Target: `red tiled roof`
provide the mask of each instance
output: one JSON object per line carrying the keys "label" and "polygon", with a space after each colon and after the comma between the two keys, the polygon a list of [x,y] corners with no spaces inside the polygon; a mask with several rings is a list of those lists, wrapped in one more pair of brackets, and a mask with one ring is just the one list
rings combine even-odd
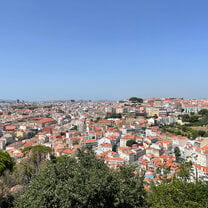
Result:
{"label": "red tiled roof", "polygon": [[84,143],[93,143],[98,141],[95,139],[87,139],[89,140],[85,140]]}
{"label": "red tiled roof", "polygon": [[122,139],[134,139],[136,137],[133,135],[125,135],[125,137],[124,135]]}
{"label": "red tiled roof", "polygon": [[111,123],[111,121],[106,119],[101,119],[103,120],[99,120],[98,123]]}
{"label": "red tiled roof", "polygon": [[66,149],[61,152],[68,154],[72,154],[74,151],[71,149]]}
{"label": "red tiled roof", "polygon": [[8,131],[13,131],[17,129],[17,127],[15,126],[5,126],[5,130]]}
{"label": "red tiled roof", "polygon": [[52,118],[43,118],[39,120],[38,123],[45,123],[54,122],[56,120]]}
{"label": "red tiled roof", "polygon": [[109,143],[104,143],[102,144],[101,145],[101,146],[106,147],[111,147],[111,144]]}

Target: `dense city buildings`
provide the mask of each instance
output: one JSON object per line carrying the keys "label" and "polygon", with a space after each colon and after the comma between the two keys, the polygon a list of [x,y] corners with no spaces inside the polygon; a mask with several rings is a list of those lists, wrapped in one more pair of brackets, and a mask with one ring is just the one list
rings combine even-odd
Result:
{"label": "dense city buildings", "polygon": [[7,152],[18,162],[25,160],[25,156],[22,151],[27,147],[38,145],[42,145],[51,148],[54,156],[68,155],[67,156],[75,155],[78,149],[84,147],[89,147],[93,149],[97,157],[104,159],[109,168],[116,169],[121,166],[127,164],[132,164],[136,166],[139,172],[143,172],[147,184],[152,181],[160,182],[163,177],[172,178],[178,170],[182,163],[191,161],[193,174],[191,179],[200,178],[205,181],[208,181],[208,122],[207,116],[208,100],[185,99],[179,98],[156,98],[150,99],[137,100],[133,99],[118,101],[101,101],[97,102],[87,101],[31,102],[1,103],[0,112],[0,149]]}

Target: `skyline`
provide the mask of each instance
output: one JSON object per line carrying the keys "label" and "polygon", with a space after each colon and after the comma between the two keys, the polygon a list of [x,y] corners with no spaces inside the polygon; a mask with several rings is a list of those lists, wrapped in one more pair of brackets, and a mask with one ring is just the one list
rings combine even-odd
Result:
{"label": "skyline", "polygon": [[[137,96],[132,96],[127,98],[127,97],[116,100],[116,99],[80,99],[76,99],[76,100],[72,98],[64,99],[57,99],[39,100],[24,100],[20,98],[14,99],[1,99],[0,97],[0,103],[4,102],[13,103],[18,101],[19,104],[36,103],[41,102],[39,103],[56,102],[111,102],[128,101],[131,97],[135,97]],[[204,98],[197,98],[179,97],[141,97],[136,97],[147,101],[152,99],[159,100],[171,99],[176,100],[174,99],[182,100],[186,100],[195,101],[193,100],[200,101],[207,101],[208,99]]]}
{"label": "skyline", "polygon": [[146,2],[134,0],[129,3],[123,0],[102,1],[91,0],[87,1],[65,1],[57,2],[34,0],[30,1],[22,0],[20,1],[0,2],[0,23],[1,27],[0,40],[0,67],[1,77],[0,86],[1,90],[0,99],[41,100],[81,99],[86,100],[118,100],[134,96],[141,97],[173,97],[208,98],[206,92],[208,88],[206,84],[208,73],[208,26],[207,1],[185,0],[178,4],[172,0],[150,1]]}

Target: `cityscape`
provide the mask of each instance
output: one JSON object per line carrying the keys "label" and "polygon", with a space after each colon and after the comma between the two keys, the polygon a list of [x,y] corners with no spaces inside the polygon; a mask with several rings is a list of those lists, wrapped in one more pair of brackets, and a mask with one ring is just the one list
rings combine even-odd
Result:
{"label": "cityscape", "polygon": [[60,0],[13,0],[9,1],[0,1],[0,174],[0,208],[208,208],[208,87],[207,83],[208,73],[208,0],[185,0],[181,1],[169,0],[151,0],[147,1],[137,0]]}
{"label": "cityscape", "polygon": [[118,101],[78,101],[74,100],[64,101],[42,102],[27,102],[18,100],[14,101],[2,101],[0,111],[1,116],[0,135],[0,149],[7,152],[19,164],[29,156],[24,154],[25,149],[41,145],[51,149],[51,154],[55,157],[65,156],[70,157],[77,155],[79,149],[88,148],[93,150],[97,158],[102,158],[104,162],[110,169],[115,170],[126,165],[133,165],[138,173],[144,173],[144,187],[148,192],[152,182],[159,184],[163,182],[165,178],[170,179],[176,177],[182,165],[186,163],[190,165],[191,174],[188,181],[202,180],[208,182],[208,100],[189,99],[177,98],[156,98],[144,99],[136,97],[131,98]]}

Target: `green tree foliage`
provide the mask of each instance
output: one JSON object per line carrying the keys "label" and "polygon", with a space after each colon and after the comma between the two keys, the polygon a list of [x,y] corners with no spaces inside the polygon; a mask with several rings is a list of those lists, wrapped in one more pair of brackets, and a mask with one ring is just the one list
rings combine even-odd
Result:
{"label": "green tree foliage", "polygon": [[9,194],[5,196],[1,193],[0,194],[0,207],[3,208],[12,208],[13,207],[13,203],[14,199],[13,195]]}
{"label": "green tree foliage", "polygon": [[78,129],[77,125],[75,125],[69,129],[72,131],[77,131]]}
{"label": "green tree foliage", "polygon": [[142,98],[132,97],[128,99],[130,100],[129,101],[133,103],[143,103],[143,99]]}
{"label": "green tree foliage", "polygon": [[[51,151],[51,149],[47,147],[38,145],[39,146],[34,146],[26,148],[23,151],[27,158],[16,164],[13,168],[14,169],[8,168],[3,173],[0,179],[0,193],[1,193],[5,196],[9,195],[10,194],[9,190],[14,186],[17,185],[21,185],[25,186],[29,183],[32,178],[36,176],[39,171],[40,167],[46,162],[48,155]],[[51,164],[53,161],[55,160],[51,160]],[[4,197],[5,199],[8,197]]]}
{"label": "green tree foliage", "polygon": [[14,164],[13,160],[8,153],[1,150],[0,151],[0,174],[1,176],[3,172],[7,169],[12,170]]}
{"label": "green tree foliage", "polygon": [[190,127],[185,125],[173,124],[171,125],[166,125],[162,127],[162,131],[165,132],[169,132],[174,134],[177,135],[185,136],[191,139],[195,139],[197,137],[206,137],[208,136],[208,132],[206,132],[202,130],[196,130]]}
{"label": "green tree foliage", "polygon": [[123,167],[118,171],[113,171],[109,169],[101,159],[96,159],[95,155],[90,151],[79,151],[79,152],[76,158],[66,156],[58,158],[56,163],[48,163],[45,167],[41,169],[39,173],[26,188],[22,194],[17,199],[14,207],[19,208],[29,207],[32,208],[42,207],[46,208],[49,207],[60,207],[64,208],[73,207],[88,207],[92,208],[107,207],[146,207],[146,199],[144,190],[142,180],[139,176],[134,174],[134,167]]}
{"label": "green tree foliage", "polygon": [[177,174],[178,178],[183,181],[187,182],[190,181],[190,177],[191,177],[193,172],[192,169],[192,162],[187,162],[183,163],[180,167],[179,172]]}
{"label": "green tree foliage", "polygon": [[22,150],[23,153],[27,155],[28,155],[28,160],[27,162],[32,166],[35,171],[35,174],[37,174],[39,170],[42,163],[43,162],[48,158],[48,159],[50,158],[51,148],[45,146],[39,145],[35,145],[37,146],[30,146]]}
{"label": "green tree foliage", "polygon": [[199,111],[198,114],[203,116],[208,115],[208,109],[203,109]]}
{"label": "green tree foliage", "polygon": [[26,134],[26,139],[30,139],[35,136],[35,132],[31,131]]}
{"label": "green tree foliage", "polygon": [[13,169],[13,172],[10,173],[10,175],[4,175],[5,184],[8,188],[9,187],[20,184],[23,185],[27,185],[34,176],[37,175],[41,167],[47,160],[47,159],[51,159],[52,163],[55,160],[50,156],[51,150],[50,148],[45,146],[38,145],[36,146],[31,146],[24,149],[21,151],[25,154],[26,158],[19,163],[16,164]]}
{"label": "green tree foliage", "polygon": [[66,136],[66,133],[65,132],[61,132],[60,135],[62,136]]}
{"label": "green tree foliage", "polygon": [[174,153],[176,158],[176,161],[179,162],[181,154],[180,151],[179,147],[175,147],[174,149]]}
{"label": "green tree foliage", "polygon": [[131,139],[132,140],[129,140],[126,142],[126,146],[132,147],[134,144],[138,144],[135,140]]}
{"label": "green tree foliage", "polygon": [[188,122],[190,126],[194,126],[193,125],[197,126],[201,126],[208,125],[208,110],[206,109],[202,109],[202,110],[197,113],[199,114],[190,114],[192,115],[185,114],[180,116],[183,122]]}
{"label": "green tree foliage", "polygon": [[4,180],[10,178],[3,175],[9,175],[9,172],[13,169],[14,163],[13,159],[10,156],[7,152],[0,151],[0,177],[1,175],[0,182],[0,207],[5,208],[13,207],[12,206],[13,197],[8,193],[7,183],[11,183],[11,181],[6,181]]}
{"label": "green tree foliage", "polygon": [[121,119],[122,118],[122,114],[118,113],[107,113],[106,118],[106,119],[111,118],[116,118]]}
{"label": "green tree foliage", "polygon": [[204,208],[208,206],[208,184],[200,182],[195,182],[197,183],[192,182],[188,183],[182,180],[176,179],[175,178],[172,182],[164,183],[161,184],[157,186],[153,185],[152,190],[149,195],[149,202],[151,205],[151,207],[158,208],[197,208]]}

